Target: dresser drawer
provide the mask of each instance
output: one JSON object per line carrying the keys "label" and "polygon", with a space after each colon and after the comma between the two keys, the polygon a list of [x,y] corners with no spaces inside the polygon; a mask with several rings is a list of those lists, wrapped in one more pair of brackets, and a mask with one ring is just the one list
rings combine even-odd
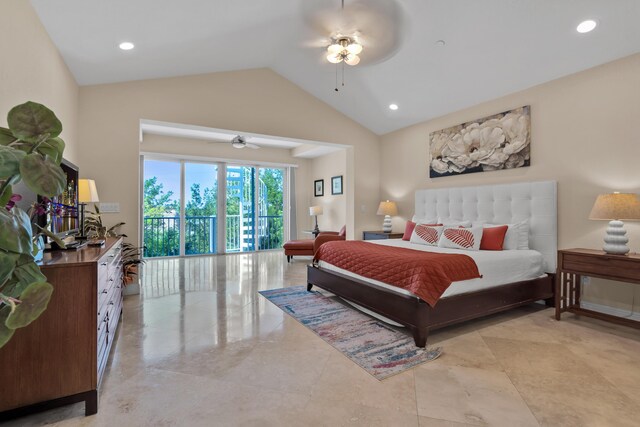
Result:
{"label": "dresser drawer", "polygon": [[101,311],[105,305],[110,299],[112,294],[115,287],[117,278],[110,278],[105,281],[98,294],[98,311]]}
{"label": "dresser drawer", "polygon": [[614,281],[615,278],[626,279],[637,279],[640,275],[640,267],[637,263],[619,256],[601,256],[595,257],[578,254],[573,254],[565,253],[562,258],[562,270],[579,272],[584,275],[592,274],[596,277],[601,276],[606,276]]}

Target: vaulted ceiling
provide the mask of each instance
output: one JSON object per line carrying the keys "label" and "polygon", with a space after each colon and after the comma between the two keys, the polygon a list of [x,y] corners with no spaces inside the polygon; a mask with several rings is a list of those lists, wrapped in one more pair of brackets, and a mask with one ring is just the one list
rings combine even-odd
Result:
{"label": "vaulted ceiling", "polygon": [[[345,0],[345,10],[341,13],[340,0],[108,0],[31,0],[44,25],[78,82],[84,85],[263,67],[268,67],[374,132],[381,134],[626,56],[640,51],[640,1],[636,0]],[[345,68],[345,86],[335,91],[336,67],[325,60],[325,49],[331,33],[346,29],[358,31],[364,48],[360,65]],[[578,23],[589,18],[598,21],[598,27],[588,35],[576,32]],[[133,41],[135,49],[124,52],[117,47],[121,41]],[[392,102],[400,107],[395,112],[387,108]]]}

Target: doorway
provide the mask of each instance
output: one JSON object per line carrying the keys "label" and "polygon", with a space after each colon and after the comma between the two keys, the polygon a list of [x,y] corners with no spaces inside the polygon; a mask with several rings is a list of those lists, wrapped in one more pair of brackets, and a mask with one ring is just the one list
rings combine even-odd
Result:
{"label": "doorway", "polygon": [[145,156],[142,161],[143,171],[142,238],[144,246],[144,258],[161,257],[203,255],[277,249],[281,248],[285,238],[285,231],[288,226],[284,208],[287,195],[286,180],[287,169],[237,163],[209,162],[150,158]]}

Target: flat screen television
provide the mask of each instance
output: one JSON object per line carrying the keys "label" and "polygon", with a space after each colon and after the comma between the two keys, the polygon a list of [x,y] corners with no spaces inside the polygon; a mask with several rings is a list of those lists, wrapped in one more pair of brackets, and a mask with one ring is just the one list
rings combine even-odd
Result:
{"label": "flat screen television", "polygon": [[[78,186],[79,170],[77,166],[65,159],[64,158],[60,165],[66,176],[66,185],[64,190],[61,194],[51,198],[53,208],[49,214],[36,216],[35,222],[42,227],[49,225],[51,231],[60,237],[77,234],[80,227],[79,223],[78,202]],[[20,194],[23,198],[16,205],[27,212],[34,203],[42,203],[43,198],[31,191],[22,181],[13,187],[14,194]]]}

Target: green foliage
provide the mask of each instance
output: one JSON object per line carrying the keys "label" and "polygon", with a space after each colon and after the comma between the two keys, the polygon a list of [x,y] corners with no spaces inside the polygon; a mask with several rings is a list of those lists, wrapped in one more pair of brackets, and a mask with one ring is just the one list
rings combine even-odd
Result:
{"label": "green foliage", "polygon": [[38,318],[46,308],[53,292],[53,286],[46,282],[35,282],[28,285],[21,295],[21,303],[10,313],[5,322],[6,328],[15,329],[25,327]]}
{"label": "green foliage", "polygon": [[42,229],[34,233],[29,215],[18,208],[8,204],[13,194],[13,185],[22,180],[31,191],[43,196],[52,197],[62,193],[67,179],[59,165],[62,159],[65,146],[64,142],[58,137],[62,130],[62,125],[54,113],[43,105],[28,101],[11,109],[7,118],[8,128],[0,127],[0,349],[13,336],[15,329],[27,326],[41,315],[46,308],[53,291],[53,286],[47,283],[34,258],[35,241],[40,238]]}
{"label": "green foliage", "polygon": [[260,180],[265,184],[267,191],[267,216],[283,216],[283,182],[284,178],[283,170],[279,169],[261,169]]}
{"label": "green foliage", "polygon": [[101,214],[97,205],[95,207],[95,212],[89,211],[87,213],[84,224],[84,229],[86,232],[88,237],[102,239],[109,237],[128,237],[127,235],[119,232],[119,228],[125,224],[124,222],[120,222],[108,228],[103,225]]}
{"label": "green foliage", "polygon": [[153,177],[144,181],[144,193],[143,197],[144,211],[145,216],[156,217],[165,216],[167,213],[179,211],[179,205],[177,201],[172,201],[171,198],[174,192],[170,191],[165,194],[162,184],[157,182],[157,177]]}

